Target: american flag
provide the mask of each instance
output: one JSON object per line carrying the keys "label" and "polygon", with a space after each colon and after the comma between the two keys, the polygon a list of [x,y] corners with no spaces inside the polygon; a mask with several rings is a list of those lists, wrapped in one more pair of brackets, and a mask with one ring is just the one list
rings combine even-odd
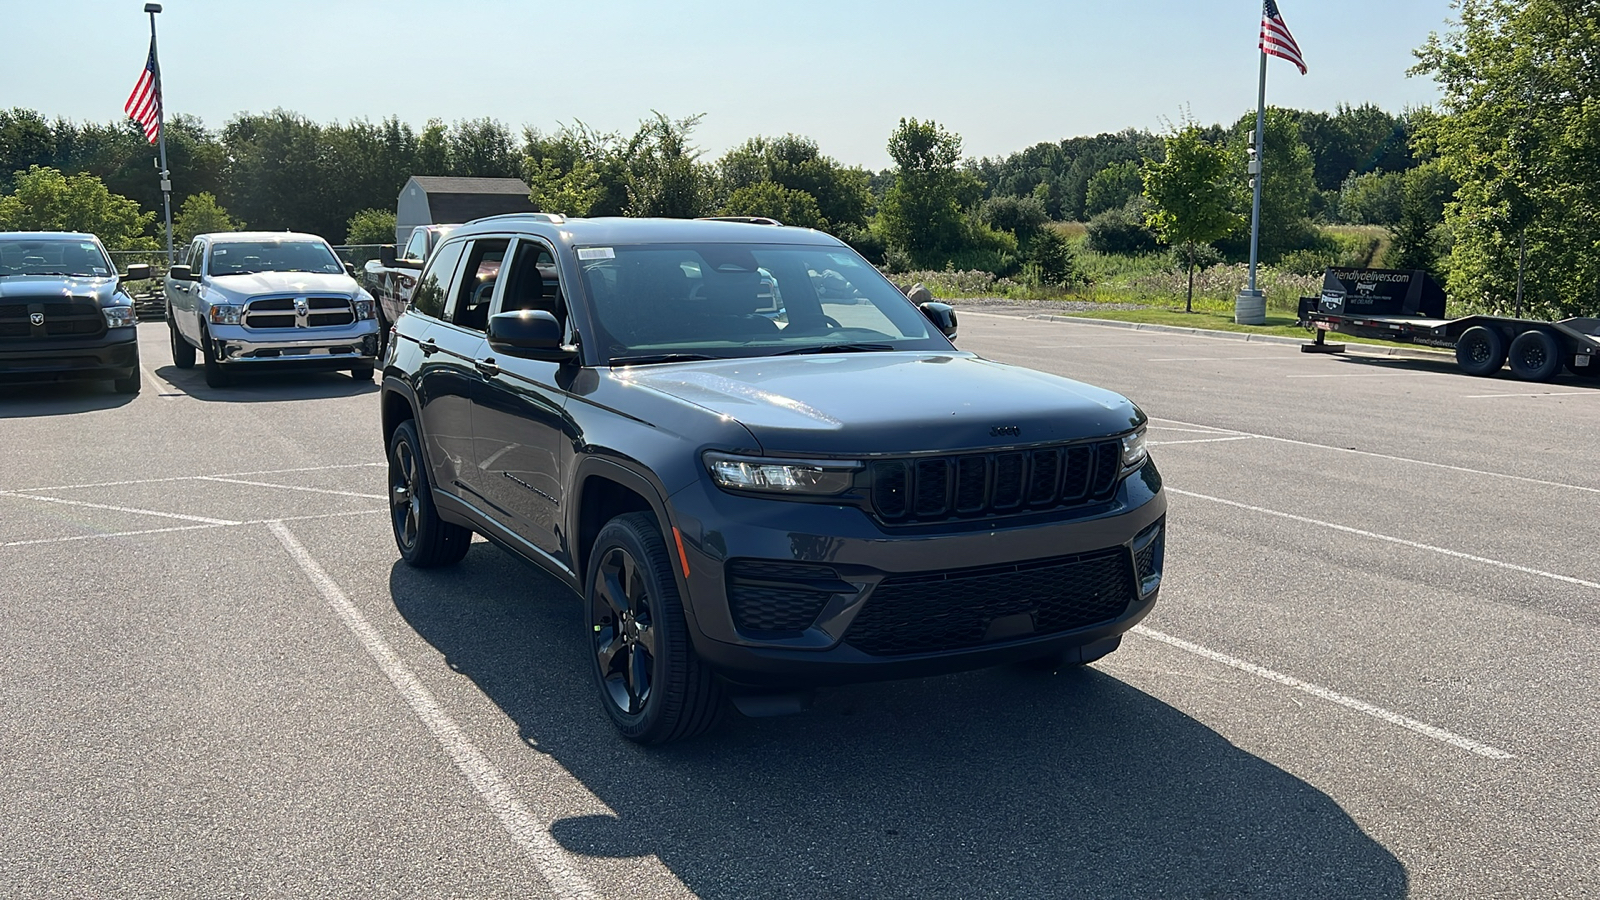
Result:
{"label": "american flag", "polygon": [[1303,75],[1307,72],[1300,50],[1283,19],[1275,0],[1265,0],[1260,40],[1260,48],[1263,53],[1290,61],[1295,64]]}
{"label": "american flag", "polygon": [[162,118],[161,100],[157,79],[157,65],[155,44],[153,38],[147,63],[125,105],[125,112],[141,125],[150,144],[156,144],[160,133]]}

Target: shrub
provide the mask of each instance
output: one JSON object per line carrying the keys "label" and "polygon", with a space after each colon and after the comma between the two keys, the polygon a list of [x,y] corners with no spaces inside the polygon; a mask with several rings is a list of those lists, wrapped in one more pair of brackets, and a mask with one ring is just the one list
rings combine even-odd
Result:
{"label": "shrub", "polygon": [[1022,243],[1026,243],[1048,223],[1048,216],[1043,202],[1034,196],[995,196],[984,201],[978,209],[978,221],[994,229],[1010,233]]}
{"label": "shrub", "polygon": [[1156,235],[1144,224],[1144,212],[1146,204],[1142,197],[1135,197],[1121,207],[1107,210],[1093,217],[1086,227],[1085,248],[1096,252],[1111,254],[1134,254],[1154,250],[1157,246]]}
{"label": "shrub", "polygon": [[1067,239],[1054,229],[1045,228],[1036,233],[1025,249],[1023,270],[1024,282],[1040,286],[1060,286],[1083,281],[1077,269],[1075,258]]}

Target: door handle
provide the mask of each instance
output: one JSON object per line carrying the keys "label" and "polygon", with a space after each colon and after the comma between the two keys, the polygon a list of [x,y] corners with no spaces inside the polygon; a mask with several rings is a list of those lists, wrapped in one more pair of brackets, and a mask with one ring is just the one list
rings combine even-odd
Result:
{"label": "door handle", "polygon": [[494,377],[500,373],[500,369],[492,357],[484,359],[475,360],[474,364],[478,371],[487,377]]}
{"label": "door handle", "polygon": [[430,355],[439,350],[436,339],[430,338],[423,341],[419,342],[419,346],[424,355]]}

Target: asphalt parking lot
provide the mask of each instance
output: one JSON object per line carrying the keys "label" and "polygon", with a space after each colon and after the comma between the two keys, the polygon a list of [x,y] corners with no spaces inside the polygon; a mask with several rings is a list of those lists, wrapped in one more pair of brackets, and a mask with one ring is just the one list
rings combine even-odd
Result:
{"label": "asphalt parking lot", "polygon": [[130,399],[99,385],[0,388],[0,871],[0,894],[22,897],[1284,897],[1582,897],[1600,894],[1600,728],[1595,658],[1600,646],[1600,553],[1587,524],[1600,494],[1600,386],[1564,378],[1548,385],[1463,377],[1447,361],[1303,355],[1294,347],[963,312],[959,347],[1125,392],[1152,416],[1152,446],[1171,496],[1168,573],[1159,607],[1118,652],[1084,671],[1046,676],[1012,668],[826,691],[803,717],[729,721],[712,735],[661,751],[619,740],[591,695],[576,598],[481,540],[460,568],[422,573],[400,566],[386,522],[376,386],[338,374],[257,375],[223,391],[171,366],[161,323],[141,325],[145,391]]}

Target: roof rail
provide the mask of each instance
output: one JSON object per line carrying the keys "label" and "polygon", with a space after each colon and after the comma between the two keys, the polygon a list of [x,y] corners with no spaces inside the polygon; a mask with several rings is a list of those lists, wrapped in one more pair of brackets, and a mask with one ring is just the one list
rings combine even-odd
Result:
{"label": "roof rail", "polygon": [[566,220],[563,215],[554,213],[532,212],[518,212],[516,213],[498,214],[470,220],[467,224],[471,224],[510,219],[530,219],[555,224],[563,224]]}
{"label": "roof rail", "polygon": [[696,220],[733,222],[758,225],[781,226],[784,224],[774,218],[757,216],[702,216]]}

